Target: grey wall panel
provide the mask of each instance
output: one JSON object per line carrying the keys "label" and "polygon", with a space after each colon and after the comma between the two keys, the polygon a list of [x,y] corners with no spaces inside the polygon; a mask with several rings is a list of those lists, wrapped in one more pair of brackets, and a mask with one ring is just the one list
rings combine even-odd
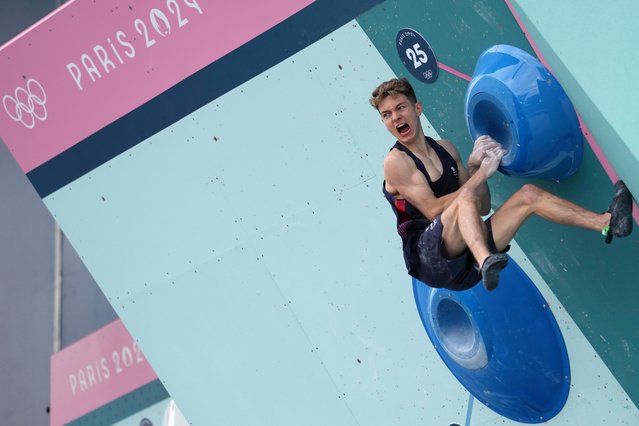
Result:
{"label": "grey wall panel", "polygon": [[0,3],[0,45],[14,37],[46,15],[56,7],[59,2],[55,0],[2,0]]}
{"label": "grey wall panel", "polygon": [[62,347],[67,346],[91,333],[101,326],[118,318],[116,314],[97,285],[68,240],[64,237],[62,254],[63,266],[62,307]]}
{"label": "grey wall panel", "polygon": [[0,413],[2,425],[48,425],[48,416],[46,409],[49,404],[49,360],[52,349],[53,287],[53,220],[43,204],[3,143],[0,147],[0,357]]}

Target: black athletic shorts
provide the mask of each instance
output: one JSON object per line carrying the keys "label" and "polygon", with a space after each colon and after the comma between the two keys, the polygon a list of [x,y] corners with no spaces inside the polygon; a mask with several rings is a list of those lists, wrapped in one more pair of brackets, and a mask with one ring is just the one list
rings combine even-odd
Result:
{"label": "black athletic shorts", "polygon": [[[468,250],[460,256],[453,259],[448,258],[442,239],[443,225],[439,215],[423,232],[419,238],[418,245],[420,262],[418,279],[431,287],[444,288],[459,291],[471,288],[481,280],[480,269],[472,253]],[[491,219],[490,217],[485,221],[488,246],[491,253],[497,252],[492,232]],[[508,246],[504,252],[508,250]]]}

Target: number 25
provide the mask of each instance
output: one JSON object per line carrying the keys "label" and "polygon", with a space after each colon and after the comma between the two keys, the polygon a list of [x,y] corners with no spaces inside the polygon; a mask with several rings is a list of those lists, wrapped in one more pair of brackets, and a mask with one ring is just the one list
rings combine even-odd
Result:
{"label": "number 25", "polygon": [[406,55],[409,59],[413,61],[413,64],[415,69],[419,68],[422,64],[426,64],[428,60],[426,53],[421,49],[419,43],[415,43],[412,48],[406,49]]}

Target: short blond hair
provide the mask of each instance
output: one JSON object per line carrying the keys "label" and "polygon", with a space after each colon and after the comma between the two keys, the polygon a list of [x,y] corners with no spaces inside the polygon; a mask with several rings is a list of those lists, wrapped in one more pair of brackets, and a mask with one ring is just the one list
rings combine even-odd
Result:
{"label": "short blond hair", "polygon": [[413,88],[406,78],[402,77],[389,80],[384,82],[375,88],[369,101],[373,108],[378,109],[380,103],[386,98],[390,96],[403,95],[410,100],[414,104],[418,102]]}

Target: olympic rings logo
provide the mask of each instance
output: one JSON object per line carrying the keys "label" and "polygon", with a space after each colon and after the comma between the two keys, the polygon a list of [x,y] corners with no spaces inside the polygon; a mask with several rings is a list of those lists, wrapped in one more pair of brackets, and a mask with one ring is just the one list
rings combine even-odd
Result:
{"label": "olympic rings logo", "polygon": [[47,117],[47,111],[45,106],[46,100],[46,94],[41,84],[36,80],[31,78],[27,80],[26,89],[18,86],[15,90],[14,96],[6,95],[3,98],[3,105],[5,110],[11,119],[17,122],[21,122],[26,128],[30,129],[34,127],[37,120],[44,121]]}

